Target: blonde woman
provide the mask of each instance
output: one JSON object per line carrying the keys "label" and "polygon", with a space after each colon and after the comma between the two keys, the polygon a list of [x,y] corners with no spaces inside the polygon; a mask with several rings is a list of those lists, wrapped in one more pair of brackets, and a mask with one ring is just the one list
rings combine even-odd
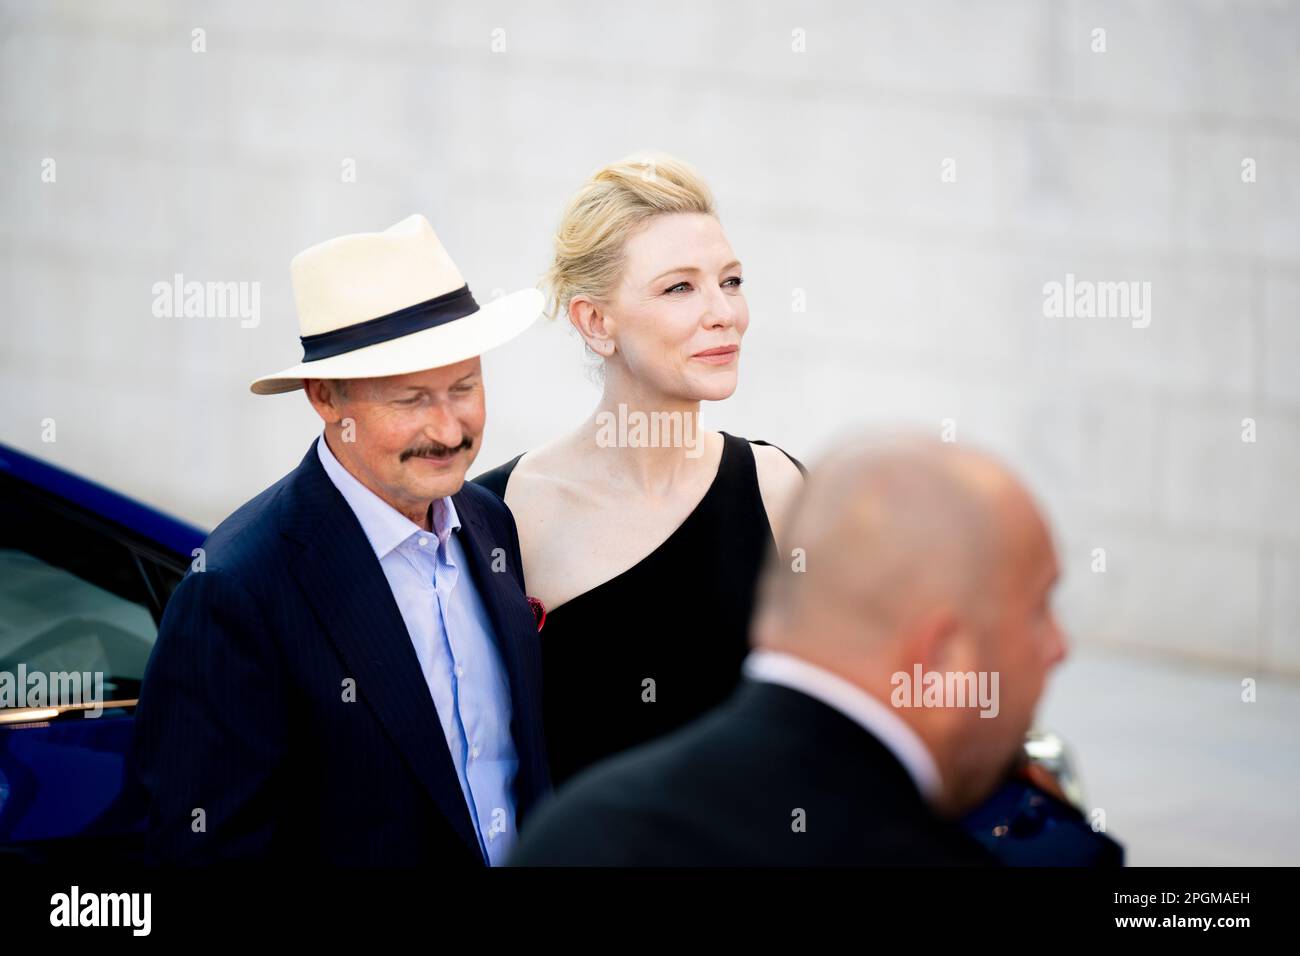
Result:
{"label": "blonde woman", "polygon": [[718,220],[709,187],[689,165],[667,156],[618,161],[595,172],[567,205],[555,239],[555,258],[546,276],[552,316],[567,318],[603,366],[603,393],[591,416],[558,440],[525,453],[475,480],[503,497],[517,520],[527,592],[547,609],[541,635],[545,728],[553,778],[557,785],[597,760],[670,731],[720,703],[738,682],[759,568],[778,541],[785,507],[802,483],[802,465],[774,446],[698,427],[701,402],[724,400],[736,390],[748,315],[741,264]]}

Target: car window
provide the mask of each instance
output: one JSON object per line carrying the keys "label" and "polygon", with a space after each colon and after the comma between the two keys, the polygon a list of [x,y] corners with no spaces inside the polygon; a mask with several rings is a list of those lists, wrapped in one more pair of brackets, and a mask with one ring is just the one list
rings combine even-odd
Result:
{"label": "car window", "polygon": [[23,664],[27,673],[86,672],[102,674],[106,699],[134,698],[157,633],[156,621],[159,597],[164,603],[180,574],[167,574],[92,517],[35,493],[6,487],[0,501],[0,670],[15,675]]}

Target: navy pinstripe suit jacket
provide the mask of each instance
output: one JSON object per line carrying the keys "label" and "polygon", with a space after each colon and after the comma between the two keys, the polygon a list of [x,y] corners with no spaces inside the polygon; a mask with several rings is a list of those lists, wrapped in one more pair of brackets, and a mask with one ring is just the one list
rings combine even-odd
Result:
{"label": "navy pinstripe suit jacket", "polygon": [[[484,864],[434,703],[387,581],[356,517],[324,471],[313,446],[295,470],[224,520],[205,542],[206,570],[188,572],[168,604],[145,676],[136,720],[134,766],[150,797],[148,856],[158,862],[195,863],[248,859],[366,865]],[[550,788],[541,719],[541,675],[536,620],[525,598],[516,527],[502,500],[468,481],[453,498],[472,578],[488,611],[512,696],[512,730],[520,764],[514,791],[519,824]],[[505,573],[493,571],[494,550],[505,559]],[[355,703],[345,700],[346,680],[355,681]]]}

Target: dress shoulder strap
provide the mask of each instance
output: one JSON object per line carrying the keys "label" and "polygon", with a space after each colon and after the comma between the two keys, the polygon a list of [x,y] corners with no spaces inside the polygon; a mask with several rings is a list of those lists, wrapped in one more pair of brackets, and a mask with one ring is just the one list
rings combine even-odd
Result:
{"label": "dress shoulder strap", "polygon": [[519,461],[523,456],[522,452],[508,462],[481,474],[472,480],[477,484],[491,491],[504,501],[509,480],[512,472]]}
{"label": "dress shoulder strap", "polygon": [[807,470],[803,463],[780,447],[763,440],[751,440],[752,444],[762,445],[776,448],[784,454],[797,468],[804,477],[807,478]]}

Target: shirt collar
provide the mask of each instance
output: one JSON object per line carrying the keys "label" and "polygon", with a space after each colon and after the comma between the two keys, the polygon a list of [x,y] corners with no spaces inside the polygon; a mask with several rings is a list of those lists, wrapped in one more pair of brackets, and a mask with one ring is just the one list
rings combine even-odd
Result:
{"label": "shirt collar", "polygon": [[[347,470],[336,458],[322,433],[317,443],[318,456],[327,475],[352,509],[377,557],[381,560],[395,548],[416,533],[428,533],[375,494]],[[433,503],[434,531],[441,545],[445,545],[451,533],[462,525],[450,496],[437,499]]]}
{"label": "shirt collar", "polygon": [[755,650],[748,655],[743,666],[744,675],[752,679],[782,685],[803,693],[833,708],[862,726],[886,747],[904,767],[924,798],[931,803],[941,794],[941,778],[933,756],[916,732],[886,705],[849,681],[794,655],[768,650]]}

